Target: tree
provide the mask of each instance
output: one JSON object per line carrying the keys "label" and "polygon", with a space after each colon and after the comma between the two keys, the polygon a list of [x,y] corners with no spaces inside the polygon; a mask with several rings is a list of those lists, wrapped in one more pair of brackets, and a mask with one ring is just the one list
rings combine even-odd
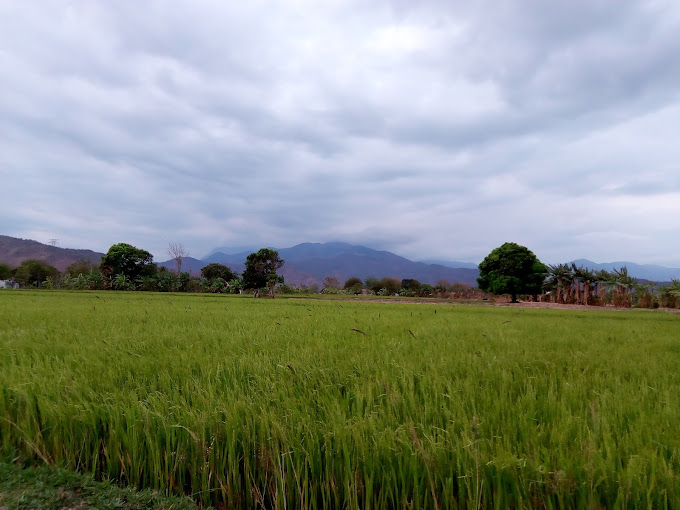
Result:
{"label": "tree", "polygon": [[284,265],[285,261],[279,257],[278,251],[272,249],[264,248],[255,253],[252,253],[247,257],[245,265],[245,270],[242,276],[244,287],[248,289],[258,289],[269,288],[273,296],[273,289],[276,283],[283,283],[283,277],[278,275],[277,271]]}
{"label": "tree", "polygon": [[379,292],[381,288],[382,288],[380,284],[380,280],[373,276],[368,276],[365,280],[365,287],[374,293],[375,293]]}
{"label": "tree", "polygon": [[416,293],[420,291],[421,287],[421,283],[416,279],[402,279],[401,282],[401,288],[405,290],[414,292]]}
{"label": "tree", "polygon": [[168,248],[168,254],[175,260],[177,267],[177,274],[179,275],[181,272],[181,268],[183,259],[187,257],[189,254],[188,250],[184,247],[182,243],[174,242],[176,243],[169,243]]}
{"label": "tree", "polygon": [[212,263],[205,266],[201,269],[201,273],[202,277],[206,279],[211,280],[215,278],[222,278],[226,283],[234,279],[238,278],[238,275],[231,270],[228,266],[222,264],[216,263]]}
{"label": "tree", "polygon": [[392,277],[384,277],[379,281],[380,289],[385,289],[387,295],[393,295],[398,293],[401,287],[401,282],[399,279]]}
{"label": "tree", "polygon": [[133,282],[144,276],[153,276],[157,271],[157,267],[152,263],[153,258],[152,254],[147,251],[125,243],[119,243],[111,246],[107,253],[101,261],[100,268],[103,274],[110,279],[119,274],[125,275],[128,281]]}
{"label": "tree", "polygon": [[361,280],[357,277],[349,277],[345,282],[343,287],[346,292],[354,294],[361,294],[363,288],[363,284]]}
{"label": "tree", "polygon": [[76,277],[82,274],[84,275],[89,273],[93,269],[97,270],[98,266],[84,259],[81,259],[67,266],[65,273],[71,277]]}
{"label": "tree", "polygon": [[5,280],[9,279],[12,275],[12,270],[9,265],[3,263],[1,264],[0,265],[0,280]]}
{"label": "tree", "polygon": [[323,288],[326,289],[339,289],[340,287],[340,283],[338,279],[332,276],[328,276],[324,279],[323,284]]}
{"label": "tree", "polygon": [[33,286],[36,287],[41,287],[42,283],[47,280],[48,276],[52,280],[56,279],[59,273],[56,268],[38,260],[28,259],[30,260],[24,260],[19,267],[15,269],[14,280],[23,287]]}
{"label": "tree", "polygon": [[548,270],[529,249],[514,243],[506,243],[491,252],[482,262],[479,266],[480,276],[477,280],[480,290],[498,295],[503,294],[511,294],[512,303],[516,303],[518,294],[524,294],[539,295]]}

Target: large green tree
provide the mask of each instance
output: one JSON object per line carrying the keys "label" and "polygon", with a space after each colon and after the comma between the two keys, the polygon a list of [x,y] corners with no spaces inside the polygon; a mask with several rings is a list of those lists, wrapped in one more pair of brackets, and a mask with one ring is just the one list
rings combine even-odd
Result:
{"label": "large green tree", "polygon": [[278,251],[268,248],[264,248],[255,253],[252,253],[247,257],[245,265],[245,270],[242,275],[243,283],[244,287],[248,289],[257,289],[270,288],[272,291],[274,284],[283,282],[283,278],[276,273],[284,265],[285,261],[279,257]]}
{"label": "large green tree", "polygon": [[514,243],[506,243],[491,252],[482,262],[479,266],[480,276],[477,280],[480,289],[497,295],[510,294],[513,303],[517,302],[517,296],[523,294],[538,295],[542,290],[543,283],[547,274],[547,267],[539,261],[535,254],[525,247]]}
{"label": "large green tree", "polygon": [[127,280],[134,282],[142,277],[154,275],[157,271],[157,267],[153,263],[153,258],[152,254],[145,250],[137,248],[129,244],[123,243],[119,243],[111,246],[107,253],[101,261],[100,268],[103,274],[109,278],[114,278],[116,275],[123,274]]}

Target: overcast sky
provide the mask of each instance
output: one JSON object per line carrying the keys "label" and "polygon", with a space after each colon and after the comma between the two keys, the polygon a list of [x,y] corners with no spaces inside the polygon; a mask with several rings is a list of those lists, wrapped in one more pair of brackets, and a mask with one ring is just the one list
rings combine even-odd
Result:
{"label": "overcast sky", "polygon": [[60,246],[105,251],[114,243],[127,242],[151,251],[157,260],[166,260],[168,242],[182,242],[197,259],[216,247],[288,247],[301,242],[348,241],[412,258],[478,261],[506,240],[526,245],[546,264],[584,258],[599,262],[622,260],[680,267],[680,1],[596,0],[381,1],[55,0],[0,0],[0,234],[45,241],[56,238]]}

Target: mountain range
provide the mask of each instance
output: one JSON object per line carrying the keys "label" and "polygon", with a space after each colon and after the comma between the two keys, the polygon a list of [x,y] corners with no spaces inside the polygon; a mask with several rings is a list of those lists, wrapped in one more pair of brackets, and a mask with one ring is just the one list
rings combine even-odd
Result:
{"label": "mountain range", "polygon": [[[281,271],[288,284],[320,285],[326,276],[333,276],[343,283],[348,277],[357,276],[363,280],[369,276],[381,277],[414,278],[424,283],[436,284],[439,279],[475,285],[479,273],[476,265],[472,263],[440,260],[428,260],[415,262],[387,251],[380,251],[363,246],[340,242],[304,243],[288,248],[278,249],[279,254],[286,262]],[[13,267],[28,259],[42,260],[63,272],[71,263],[82,260],[97,264],[105,254],[89,250],[62,248],[29,240],[0,235],[0,263],[6,263]],[[626,266],[631,277],[666,283],[672,279],[680,279],[680,268],[671,268],[655,265],[642,265],[626,261],[606,263],[596,263],[586,259],[573,260],[576,265],[596,270],[604,269],[610,271]],[[202,259],[187,257],[182,261],[182,270],[198,275],[204,266],[213,262],[225,264],[237,272],[242,272],[247,255],[255,250],[249,249],[229,253],[229,248],[217,247]],[[177,269],[173,259],[156,263],[171,270]]]}
{"label": "mountain range", "polygon": [[[439,264],[430,264],[412,261],[387,251],[379,251],[363,246],[339,242],[327,243],[304,243],[288,248],[278,249],[280,257],[286,261],[281,270],[286,282],[291,284],[320,285],[327,276],[335,277],[342,283],[347,279],[354,276],[364,279],[370,276],[379,277],[390,276],[398,278],[414,278],[423,283],[436,284],[440,279],[474,285],[479,274],[476,267],[449,267]],[[183,270],[196,272],[209,263],[220,263],[228,266],[236,272],[243,272],[246,258],[251,252],[226,253],[214,249],[209,255],[201,260],[187,257],[182,263]],[[171,269],[176,267],[174,259],[158,263]]]}

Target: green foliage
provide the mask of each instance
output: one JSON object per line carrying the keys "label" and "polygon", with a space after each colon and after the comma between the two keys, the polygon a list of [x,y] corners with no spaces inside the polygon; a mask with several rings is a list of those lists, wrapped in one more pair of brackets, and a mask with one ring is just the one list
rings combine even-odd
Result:
{"label": "green foliage", "polygon": [[2,263],[0,265],[0,280],[6,280],[12,277],[12,270],[11,268],[8,264]]}
{"label": "green foliage", "polygon": [[362,293],[363,288],[363,284],[360,278],[356,277],[349,277],[345,282],[343,287],[346,293],[357,295]]}
{"label": "green foliage", "polygon": [[365,280],[364,286],[369,290],[374,293],[375,293],[379,292],[382,287],[379,279],[373,276],[368,276]]}
{"label": "green foliage", "polygon": [[405,290],[415,292],[415,293],[419,292],[421,288],[421,284],[418,280],[414,279],[402,279],[401,282],[401,288]]}
{"label": "green foliage", "polygon": [[519,294],[537,295],[541,293],[544,280],[547,274],[547,269],[530,250],[515,243],[505,243],[500,247],[493,250],[482,262],[479,266],[480,276],[477,280],[480,289],[485,292],[490,292],[497,295],[510,294],[514,303]]}
{"label": "green foliage", "polygon": [[13,509],[50,510],[54,509],[139,510],[151,509],[160,510],[164,509],[189,510],[196,509],[196,505],[187,498],[161,496],[157,492],[150,489],[139,491],[129,488],[118,488],[110,482],[95,481],[91,475],[82,475],[53,466],[23,467],[14,464],[0,463],[0,509]]}
{"label": "green foliage", "polygon": [[401,287],[401,281],[395,278],[391,277],[384,277],[379,282],[380,288],[385,290],[386,295],[393,295],[398,293]]}
{"label": "green foliage", "polygon": [[111,246],[107,253],[101,261],[100,268],[103,274],[109,278],[113,278],[117,275],[121,274],[125,276],[127,280],[134,282],[136,280],[145,276],[152,276],[157,272],[157,268],[153,263],[153,258],[152,254],[145,250],[137,248],[125,243],[120,243]]}
{"label": "green foliage", "polygon": [[53,281],[59,276],[59,271],[54,267],[49,265],[44,262],[36,260],[24,260],[14,273],[14,279],[23,287],[41,287],[42,283],[45,282],[48,277]]}
{"label": "green foliage", "polygon": [[276,273],[284,265],[285,261],[280,258],[278,252],[272,249],[264,248],[255,253],[252,253],[247,257],[245,265],[245,270],[242,276],[243,282],[243,286],[247,289],[255,289],[272,288],[277,283],[283,283],[283,278]]}
{"label": "green foliage", "polygon": [[[678,508],[680,504],[680,441],[675,424],[680,423],[677,315],[656,312],[544,310],[390,303],[282,300],[275,306],[237,296],[112,293],[27,293],[0,293],[1,340],[0,367],[0,459],[69,466],[131,486],[192,495],[200,503],[225,508]],[[0,492],[5,499],[17,494],[4,483],[13,477],[0,472]],[[82,508],[76,500],[49,508]],[[17,507],[3,499],[0,506]]]}
{"label": "green foliage", "polygon": [[205,266],[201,269],[201,274],[203,278],[210,280],[217,278],[220,278],[227,282],[238,278],[238,274],[233,272],[228,266],[222,264],[216,263],[212,263]]}
{"label": "green foliage", "polygon": [[92,269],[97,270],[98,266],[89,262],[89,261],[81,259],[69,265],[66,269],[65,274],[69,275],[69,277],[75,277],[81,274],[88,274]]}

